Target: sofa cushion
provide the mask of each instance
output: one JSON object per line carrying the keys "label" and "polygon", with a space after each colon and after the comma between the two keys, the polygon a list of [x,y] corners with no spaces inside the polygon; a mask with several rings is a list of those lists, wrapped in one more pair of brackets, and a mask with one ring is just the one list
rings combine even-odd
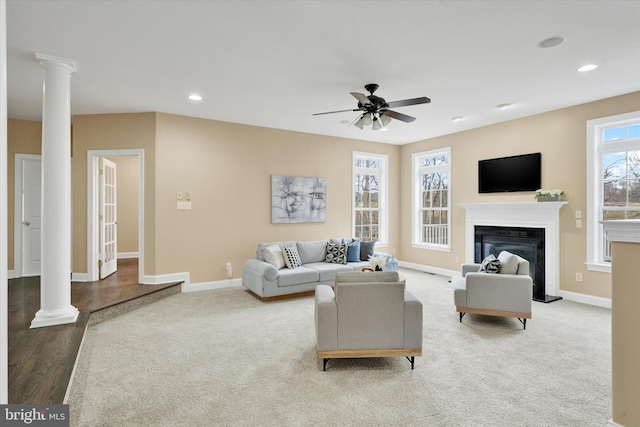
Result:
{"label": "sofa cushion", "polygon": [[347,262],[347,244],[341,244],[329,243],[326,245],[327,251],[326,256],[324,261],[327,263],[346,264]]}
{"label": "sofa cushion", "polygon": [[497,258],[500,263],[500,269],[499,274],[516,274],[518,270],[518,257],[515,255],[507,251],[501,251]]}
{"label": "sofa cushion", "polygon": [[281,249],[285,246],[290,245],[294,245],[297,243],[292,241],[288,241],[286,242],[269,242],[259,243],[257,246],[256,254],[256,258],[260,260],[265,261],[262,249],[265,249],[264,248],[275,244],[279,246]]}
{"label": "sofa cushion", "polygon": [[501,263],[492,253],[483,260],[479,269],[478,272],[483,272],[495,274],[500,272],[501,268]]}
{"label": "sofa cushion", "polygon": [[297,250],[296,245],[288,245],[283,247],[284,254],[284,258],[286,266],[290,269],[294,269],[301,266],[301,261]]}
{"label": "sofa cushion", "polygon": [[283,252],[280,246],[276,244],[272,244],[262,249],[262,254],[264,258],[265,262],[269,263],[278,269],[284,268],[286,264],[283,256]]}
{"label": "sofa cushion", "polygon": [[278,272],[278,278],[277,283],[278,287],[283,287],[299,285],[309,283],[318,282],[319,278],[319,272],[316,270],[310,269],[304,266],[293,269],[283,269]]}
{"label": "sofa cushion", "polygon": [[346,272],[353,271],[351,266],[333,263],[321,262],[323,263],[315,263],[305,264],[303,268],[307,268],[315,270],[319,273],[319,282],[334,281],[336,273],[341,272]]}
{"label": "sofa cushion", "polygon": [[360,239],[350,239],[350,241],[342,241],[347,244],[347,262],[357,262],[361,261],[360,256]]}
{"label": "sofa cushion", "polygon": [[316,241],[302,242],[297,242],[297,247],[300,258],[302,264],[306,264],[314,262],[322,262],[325,260],[327,247],[327,240],[320,240]]}
{"label": "sofa cushion", "polygon": [[369,257],[374,255],[375,241],[361,241],[360,244],[360,260],[363,261],[369,261]]}

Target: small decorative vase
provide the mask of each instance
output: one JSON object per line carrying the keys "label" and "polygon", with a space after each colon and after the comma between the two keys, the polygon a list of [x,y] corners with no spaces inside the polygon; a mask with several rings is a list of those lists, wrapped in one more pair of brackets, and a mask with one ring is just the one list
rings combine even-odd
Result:
{"label": "small decorative vase", "polygon": [[375,266],[375,271],[382,271],[382,268],[378,265]]}
{"label": "small decorative vase", "polygon": [[398,271],[398,263],[394,255],[392,255],[388,261],[387,263],[387,267],[388,271]]}

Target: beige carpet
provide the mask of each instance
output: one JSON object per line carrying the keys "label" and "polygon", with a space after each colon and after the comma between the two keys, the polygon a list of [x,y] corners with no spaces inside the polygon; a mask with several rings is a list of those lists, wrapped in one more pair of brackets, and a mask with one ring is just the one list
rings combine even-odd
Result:
{"label": "beige carpet", "polygon": [[547,304],[534,302],[533,315],[524,332],[518,320],[467,314],[460,325],[447,278],[404,269],[408,289],[424,303],[424,352],[412,372],[405,358],[333,360],[324,373],[314,351],[313,297],[262,304],[241,288],[226,289],[176,295],[89,328],[69,398],[72,426],[373,426],[604,426],[611,416],[610,310],[564,301]]}

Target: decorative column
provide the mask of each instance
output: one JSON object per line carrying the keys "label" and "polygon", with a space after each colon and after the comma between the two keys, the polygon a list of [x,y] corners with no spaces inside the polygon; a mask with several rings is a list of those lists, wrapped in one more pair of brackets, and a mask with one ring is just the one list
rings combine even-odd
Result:
{"label": "decorative column", "polygon": [[71,323],[75,322],[79,313],[77,308],[71,305],[71,160],[70,133],[70,75],[76,71],[75,61],[36,53],[36,57],[45,71],[43,96],[42,139],[41,163],[42,167],[42,206],[41,241],[41,272],[40,283],[41,307],[30,324],[32,328]]}
{"label": "decorative column", "polygon": [[640,426],[640,338],[638,327],[638,309],[640,305],[640,266],[640,220],[603,221],[608,239],[611,243],[612,273],[612,315],[611,320],[612,338],[612,417],[607,426]]}

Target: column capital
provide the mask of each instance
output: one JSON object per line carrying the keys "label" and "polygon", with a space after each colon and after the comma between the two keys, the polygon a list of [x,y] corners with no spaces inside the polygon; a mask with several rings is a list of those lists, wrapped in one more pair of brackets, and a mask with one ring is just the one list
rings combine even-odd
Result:
{"label": "column capital", "polygon": [[39,53],[35,52],[35,56],[38,61],[43,67],[50,64],[57,65],[61,65],[67,67],[70,73],[76,73],[77,71],[76,61],[71,59],[53,56],[51,55]]}

